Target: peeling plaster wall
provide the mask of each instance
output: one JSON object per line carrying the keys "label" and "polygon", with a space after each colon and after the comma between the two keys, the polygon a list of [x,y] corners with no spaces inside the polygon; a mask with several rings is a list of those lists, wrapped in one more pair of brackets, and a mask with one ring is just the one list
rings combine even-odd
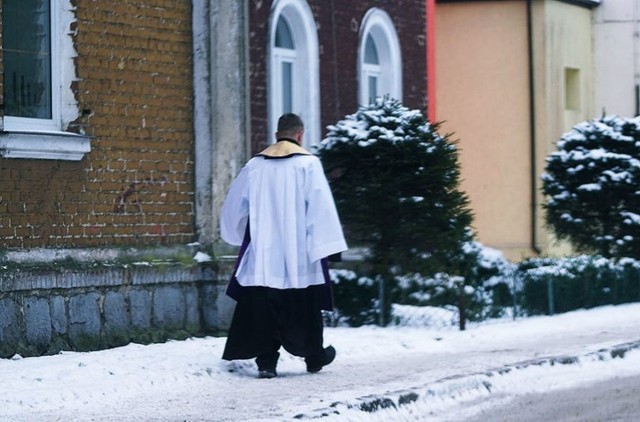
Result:
{"label": "peeling plaster wall", "polygon": [[199,0],[194,2],[194,85],[196,108],[195,112],[196,168],[197,224],[200,244],[213,244],[219,237],[218,231],[219,211],[229,186],[248,158],[249,141],[248,54],[247,1],[223,2],[212,0]]}
{"label": "peeling plaster wall", "polygon": [[63,34],[61,38],[61,54],[60,58],[62,71],[60,74],[61,90],[61,111],[62,129],[67,130],[69,124],[80,117],[80,113],[79,106],[74,94],[73,87],[73,83],[77,81],[76,71],[74,61],[77,56],[77,52],[74,43],[74,39],[77,34],[77,28],[76,7],[72,4],[71,0],[60,0],[62,6],[59,15],[59,27]]}

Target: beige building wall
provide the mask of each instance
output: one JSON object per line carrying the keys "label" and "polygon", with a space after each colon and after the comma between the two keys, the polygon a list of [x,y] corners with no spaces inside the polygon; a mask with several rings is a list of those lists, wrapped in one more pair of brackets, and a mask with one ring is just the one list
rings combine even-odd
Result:
{"label": "beige building wall", "polygon": [[[527,1],[522,0],[437,2],[436,15],[436,74],[437,120],[445,121],[442,130],[454,133],[459,140],[463,190],[469,195],[475,216],[474,226],[480,242],[503,251],[508,258],[516,260],[535,254],[561,254],[571,252],[568,248],[555,242],[545,226],[540,177],[544,170],[546,156],[555,149],[555,141],[575,124],[593,117],[593,64],[590,9],[559,0],[533,0],[531,12],[534,68],[530,69]],[[531,74],[534,88],[534,126],[532,123],[530,90]],[[531,176],[535,164],[535,177]]]}
{"label": "beige building wall", "polygon": [[[533,17],[534,57],[535,64],[536,144],[536,174],[543,175],[545,164],[545,158],[556,149],[556,143],[564,133],[568,131],[576,124],[594,117],[594,93],[592,31],[592,10],[556,0],[534,0]],[[544,212],[541,205],[545,199],[539,190],[542,184],[539,176],[536,181],[538,192],[537,196],[536,243],[539,249],[546,255],[564,255],[572,252],[568,244],[558,243],[544,224]]]}
{"label": "beige building wall", "polygon": [[496,1],[438,3],[436,10],[436,75],[437,120],[445,121],[442,131],[453,132],[459,142],[462,171],[462,188],[469,195],[475,216],[474,225],[479,241],[488,246],[502,250],[509,258],[516,259],[531,254],[530,165],[530,132],[527,39],[527,18],[526,1]]}

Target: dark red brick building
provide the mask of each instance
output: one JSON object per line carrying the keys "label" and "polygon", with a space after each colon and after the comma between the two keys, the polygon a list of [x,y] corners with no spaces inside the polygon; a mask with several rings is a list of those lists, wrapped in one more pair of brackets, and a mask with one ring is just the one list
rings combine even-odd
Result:
{"label": "dark red brick building", "polygon": [[[378,95],[387,94],[400,98],[409,107],[422,109],[426,108],[426,49],[425,0],[386,1],[382,0],[354,0],[336,1],[312,0],[308,1],[268,0],[264,1],[252,1],[249,6],[249,48],[251,93],[250,97],[252,150],[256,151],[264,147],[271,139],[269,125],[270,96],[281,94],[271,80],[278,73],[275,67],[280,63],[272,57],[277,54],[278,22],[284,19],[294,40],[305,42],[306,46],[295,45],[295,51],[309,49],[318,55],[319,121],[315,130],[319,131],[319,137],[324,136],[325,127],[336,122],[348,114],[354,113],[362,102],[359,97],[364,53],[368,36],[372,35],[378,54],[378,77],[392,79],[401,86],[387,89],[383,86],[379,87]],[[312,77],[306,75],[297,90],[314,90]],[[312,35],[304,34],[306,14],[312,22],[306,23],[308,32],[317,31],[317,40]],[[304,106],[299,111],[308,111]]]}

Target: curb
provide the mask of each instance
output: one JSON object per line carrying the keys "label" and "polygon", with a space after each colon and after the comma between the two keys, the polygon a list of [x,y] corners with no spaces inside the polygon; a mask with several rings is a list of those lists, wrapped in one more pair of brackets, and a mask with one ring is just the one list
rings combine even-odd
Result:
{"label": "curb", "polygon": [[594,360],[605,361],[624,358],[628,351],[640,349],[640,340],[621,344],[580,355],[570,355],[539,358],[519,362],[477,373],[456,375],[446,377],[425,385],[387,393],[380,395],[367,395],[350,400],[334,402],[330,406],[295,415],[293,418],[301,420],[318,419],[341,414],[342,409],[356,410],[368,413],[374,413],[383,409],[398,409],[405,405],[421,400],[427,400],[431,397],[446,395],[454,398],[471,392],[475,390],[480,390],[485,394],[491,394],[492,388],[491,377],[507,374],[513,371],[523,370],[533,366],[575,365],[584,360]]}

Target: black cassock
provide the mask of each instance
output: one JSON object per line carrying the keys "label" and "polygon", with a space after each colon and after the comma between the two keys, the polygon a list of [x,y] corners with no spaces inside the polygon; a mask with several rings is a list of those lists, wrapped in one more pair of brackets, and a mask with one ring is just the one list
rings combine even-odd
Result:
{"label": "black cassock", "polygon": [[223,356],[225,360],[248,359],[276,353],[281,346],[291,354],[302,357],[318,355],[323,350],[323,323],[321,311],[321,302],[325,287],[321,285],[298,289],[276,289],[262,286],[242,287],[243,291],[236,305]]}
{"label": "black cassock", "polygon": [[[264,356],[276,356],[280,346],[293,355],[306,358],[321,355],[323,351],[323,327],[322,310],[333,310],[331,286],[327,259],[322,259],[322,265],[325,283],[320,285],[314,285],[301,289],[278,289],[260,286],[243,287],[239,284],[234,274],[227,289],[227,294],[237,302],[223,354],[225,360],[248,359]],[[250,242],[249,228],[247,227],[236,265],[238,266]],[[340,259],[338,254],[332,260]]]}

